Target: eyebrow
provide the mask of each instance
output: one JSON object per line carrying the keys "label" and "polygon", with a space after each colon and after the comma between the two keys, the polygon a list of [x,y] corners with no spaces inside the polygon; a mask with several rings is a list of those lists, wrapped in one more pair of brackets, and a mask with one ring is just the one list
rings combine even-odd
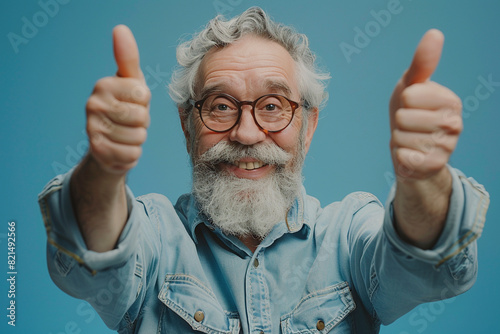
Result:
{"label": "eyebrow", "polygon": [[221,93],[226,91],[226,86],[222,84],[217,84],[217,85],[205,87],[203,88],[202,89],[200,93],[200,98],[203,99],[209,95],[215,93]]}
{"label": "eyebrow", "polygon": [[[279,93],[284,95],[287,97],[291,97],[292,91],[288,84],[284,80],[269,79],[265,79],[263,83],[264,89],[274,93]],[[229,90],[228,86],[224,84],[216,84],[214,85],[205,87],[201,89],[200,96],[200,100],[214,93],[223,93]]]}
{"label": "eyebrow", "polygon": [[292,93],[292,91],[288,84],[285,81],[272,79],[266,79],[264,82],[264,87],[268,90],[275,92],[281,93],[287,97],[291,97]]}

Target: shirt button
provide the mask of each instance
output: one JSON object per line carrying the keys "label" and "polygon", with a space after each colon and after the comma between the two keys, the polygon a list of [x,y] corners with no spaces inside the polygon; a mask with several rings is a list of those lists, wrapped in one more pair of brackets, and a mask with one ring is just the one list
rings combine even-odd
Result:
{"label": "shirt button", "polygon": [[204,312],[202,311],[198,311],[194,314],[194,318],[197,322],[201,322],[204,318]]}
{"label": "shirt button", "polygon": [[259,265],[259,261],[256,257],[253,263],[253,264],[256,269]]}
{"label": "shirt button", "polygon": [[317,329],[320,331],[324,329],[325,328],[325,324],[322,320],[318,320],[317,324],[316,325]]}

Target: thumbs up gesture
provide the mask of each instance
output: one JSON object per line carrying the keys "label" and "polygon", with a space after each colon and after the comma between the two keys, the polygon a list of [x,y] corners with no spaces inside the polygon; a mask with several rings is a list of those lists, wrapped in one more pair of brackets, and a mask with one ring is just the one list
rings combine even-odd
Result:
{"label": "thumbs up gesture", "polygon": [[417,47],[412,63],[397,84],[390,101],[390,114],[391,136],[390,147],[395,173],[399,180],[420,180],[429,179],[444,171],[450,156],[454,150],[463,126],[461,114],[462,107],[460,98],[447,88],[430,80],[440,60],[444,39],[444,35],[439,31],[434,29],[428,31],[423,37]]}
{"label": "thumbs up gesture", "polygon": [[136,165],[142,152],[141,146],[145,141],[150,120],[149,111],[150,92],[147,86],[139,64],[139,51],[133,35],[129,28],[123,25],[114,27],[113,34],[114,57],[118,68],[116,76],[103,78],[96,83],[93,93],[89,98],[86,106],[87,122],[87,130],[90,146],[89,153],[102,170],[115,174],[123,175]]}

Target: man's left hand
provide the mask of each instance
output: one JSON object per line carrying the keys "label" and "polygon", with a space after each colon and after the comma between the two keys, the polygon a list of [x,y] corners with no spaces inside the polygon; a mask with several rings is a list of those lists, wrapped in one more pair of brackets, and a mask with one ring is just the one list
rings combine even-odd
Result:
{"label": "man's left hand", "polygon": [[443,34],[438,30],[433,29],[428,31],[421,40],[415,52],[413,61],[396,86],[390,101],[390,114],[391,136],[390,146],[395,173],[399,181],[425,180],[442,173],[456,145],[463,126],[461,114],[462,107],[460,98],[447,88],[432,81],[430,79],[440,60],[444,39]]}
{"label": "man's left hand", "polygon": [[461,100],[449,89],[430,80],[439,62],[444,40],[443,34],[437,30],[430,30],[424,35],[417,48],[412,63],[397,84],[390,102],[391,139],[390,144],[393,163],[397,181],[395,198],[393,202],[395,227],[401,238],[407,242],[424,249],[432,248],[441,234],[446,220],[452,188],[452,178],[447,166],[450,156],[455,148],[462,129]]}

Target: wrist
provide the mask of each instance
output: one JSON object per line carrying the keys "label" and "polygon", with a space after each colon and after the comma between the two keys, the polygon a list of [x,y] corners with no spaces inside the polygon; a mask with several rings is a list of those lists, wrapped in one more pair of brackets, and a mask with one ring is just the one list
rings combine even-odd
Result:
{"label": "wrist", "polygon": [[402,240],[423,249],[428,249],[432,248],[439,238],[444,227],[446,220],[452,188],[452,177],[447,167],[445,167],[440,171],[429,178],[421,180],[398,178],[396,186],[396,192],[393,204],[394,221],[395,227]]}

